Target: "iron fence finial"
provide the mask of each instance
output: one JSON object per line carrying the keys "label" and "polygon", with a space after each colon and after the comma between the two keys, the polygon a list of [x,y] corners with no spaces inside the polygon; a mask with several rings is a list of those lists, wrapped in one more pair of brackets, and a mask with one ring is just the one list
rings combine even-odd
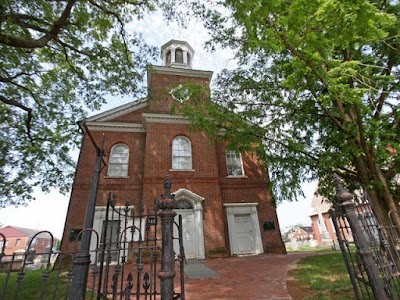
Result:
{"label": "iron fence finial", "polygon": [[171,194],[171,188],[172,184],[171,182],[170,175],[168,174],[165,179],[164,184],[165,191],[164,195],[166,198],[170,198]]}
{"label": "iron fence finial", "polygon": [[339,203],[343,203],[351,201],[354,197],[355,196],[351,193],[344,187],[343,186],[341,179],[337,174],[333,174],[334,181],[336,189],[336,193],[335,198]]}

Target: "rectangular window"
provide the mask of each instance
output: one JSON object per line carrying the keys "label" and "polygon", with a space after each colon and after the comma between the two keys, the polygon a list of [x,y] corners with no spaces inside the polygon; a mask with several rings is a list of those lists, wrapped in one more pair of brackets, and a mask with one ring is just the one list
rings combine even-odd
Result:
{"label": "rectangular window", "polygon": [[243,176],[244,174],[242,162],[241,154],[238,152],[231,150],[227,150],[226,153],[226,158],[227,170],[228,176]]}
{"label": "rectangular window", "polygon": [[21,240],[20,239],[16,239],[15,246],[19,246],[21,242]]}

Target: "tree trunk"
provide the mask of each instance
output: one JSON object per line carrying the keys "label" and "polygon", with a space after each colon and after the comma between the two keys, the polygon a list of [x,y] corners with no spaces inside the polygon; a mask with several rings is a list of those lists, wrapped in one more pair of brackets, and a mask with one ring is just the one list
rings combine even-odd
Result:
{"label": "tree trunk", "polygon": [[[384,176],[380,167],[373,162],[367,162],[366,159],[359,156],[355,158],[355,164],[360,181],[366,186],[369,194],[373,210],[379,222],[383,226],[391,226],[388,215],[390,211],[399,211],[393,195],[389,188],[388,181]],[[400,217],[398,213],[392,214],[393,226],[394,224],[399,232],[400,227]],[[373,165],[373,169],[369,167]]]}

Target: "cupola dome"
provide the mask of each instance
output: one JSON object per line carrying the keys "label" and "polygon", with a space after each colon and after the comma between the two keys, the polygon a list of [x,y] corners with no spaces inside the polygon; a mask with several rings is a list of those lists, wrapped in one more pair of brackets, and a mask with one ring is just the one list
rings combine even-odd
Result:
{"label": "cupola dome", "polygon": [[173,67],[178,68],[192,69],[192,60],[194,55],[194,51],[190,45],[185,41],[175,40],[171,40],[165,44],[161,48],[161,57],[163,61],[163,66]]}

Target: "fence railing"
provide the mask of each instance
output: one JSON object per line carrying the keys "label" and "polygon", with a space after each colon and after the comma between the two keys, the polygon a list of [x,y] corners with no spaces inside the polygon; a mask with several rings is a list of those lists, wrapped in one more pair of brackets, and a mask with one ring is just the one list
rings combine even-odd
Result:
{"label": "fence railing", "polygon": [[[398,267],[399,257],[398,250],[400,250],[399,245],[398,229],[392,224],[389,226],[382,226],[378,221],[373,211],[366,189],[361,188],[358,194],[352,194],[342,187],[339,179],[337,177],[337,191],[330,214],[333,222],[337,237],[352,284],[356,299],[400,299],[400,275]],[[390,212],[389,217],[394,213]]]}
{"label": "fence railing", "polygon": [[[86,285],[84,294],[86,299],[185,299],[184,274],[184,268],[185,258],[182,239],[182,219],[179,215],[174,223],[174,199],[167,189],[165,194],[158,200],[153,211],[145,211],[142,200],[136,210],[127,203],[124,207],[116,207],[116,200],[109,196],[106,215],[101,232],[90,228],[82,230],[76,237],[76,249],[78,249],[80,236],[90,233],[95,246],[89,250],[90,264],[88,272],[85,276]],[[51,248],[39,253],[33,251],[35,238],[47,236],[53,246],[53,237],[49,231],[41,231],[34,236],[26,249],[17,253],[7,253],[7,241],[4,235],[0,233],[0,240],[2,244],[0,258],[0,300],[19,299],[78,299],[73,289],[75,272],[79,250],[68,252],[58,252]],[[178,253],[174,253],[173,240],[179,240],[179,248]],[[173,235],[175,225],[177,236]],[[175,264],[178,271],[175,277]],[[170,220],[165,220],[166,215]],[[166,223],[169,228],[164,228]]]}

